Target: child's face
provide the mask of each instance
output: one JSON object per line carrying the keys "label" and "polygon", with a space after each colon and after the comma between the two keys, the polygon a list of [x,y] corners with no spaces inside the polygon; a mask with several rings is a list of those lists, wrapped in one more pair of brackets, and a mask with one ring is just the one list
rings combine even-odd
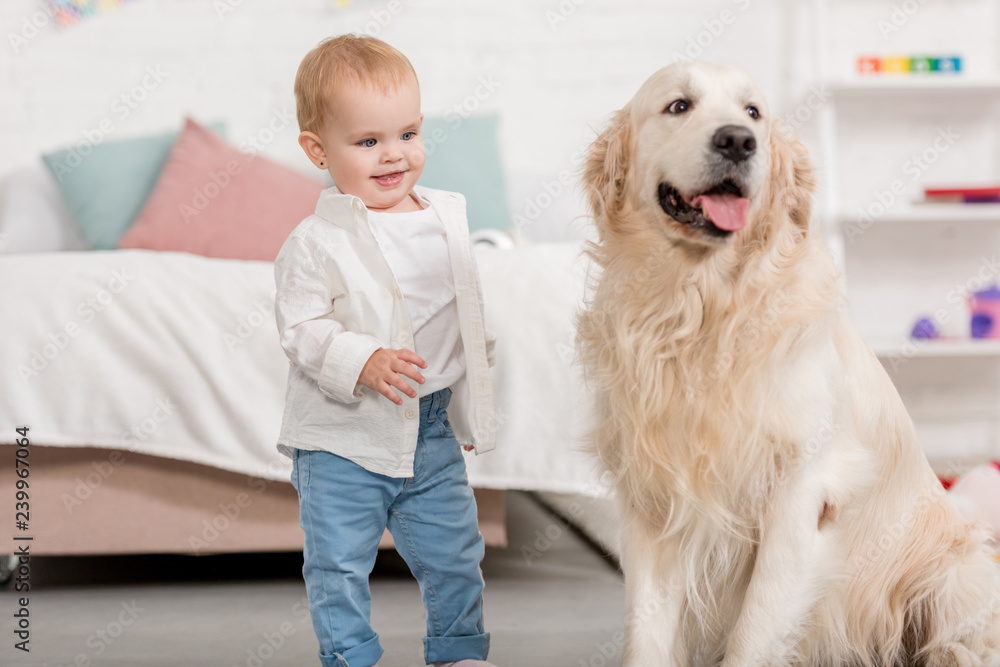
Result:
{"label": "child's face", "polygon": [[329,171],[340,192],[360,197],[368,209],[381,211],[410,210],[409,194],[420,177],[425,160],[424,147],[420,129],[422,119],[418,86],[411,77],[388,94],[372,90],[359,83],[346,83],[338,87],[323,130],[319,134],[320,141],[328,159]]}

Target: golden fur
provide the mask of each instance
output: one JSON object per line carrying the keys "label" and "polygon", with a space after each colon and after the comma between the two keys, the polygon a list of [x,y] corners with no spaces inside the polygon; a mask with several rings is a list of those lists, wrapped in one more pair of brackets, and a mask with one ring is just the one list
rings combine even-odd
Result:
{"label": "golden fur", "polygon": [[[593,441],[604,465],[614,473],[623,521],[622,546],[627,595],[625,667],[677,665],[879,665],[1000,665],[1000,582],[981,527],[970,525],[952,508],[918,444],[911,422],[886,372],[846,318],[835,264],[808,227],[815,175],[804,146],[773,121],[754,82],[737,68],[679,63],[656,72],[591,145],[582,176],[600,237],[588,250],[598,271],[578,327],[578,347],[599,407]],[[670,217],[656,199],[658,182],[686,183],[688,197],[715,167],[705,149],[714,128],[729,122],[752,128],[759,150],[740,173],[751,206],[747,225],[724,240],[706,238]],[[675,116],[664,110],[676,98],[690,101],[690,111]],[[762,111],[760,120],[745,117],[750,102]]]}

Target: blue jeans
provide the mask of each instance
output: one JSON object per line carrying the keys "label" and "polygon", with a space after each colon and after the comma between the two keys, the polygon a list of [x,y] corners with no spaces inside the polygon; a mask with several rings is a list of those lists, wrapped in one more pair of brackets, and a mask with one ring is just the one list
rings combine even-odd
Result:
{"label": "blue jeans", "polygon": [[484,582],[480,567],[486,549],[479,531],[475,499],[468,482],[463,451],[455,439],[445,412],[452,392],[447,387],[420,399],[420,425],[412,478],[394,478],[369,471],[347,459],[323,450],[295,450],[291,480],[299,495],[301,526],[305,534],[303,571],[314,629],[320,644],[319,658],[323,667],[367,667],[376,663],[383,653],[377,634],[370,625],[371,598],[368,580],[375,561],[378,543],[387,525],[394,539],[395,547],[417,579],[427,614],[427,635],[423,638],[425,658],[428,663],[475,659],[486,660],[490,634],[485,633],[482,608]]}

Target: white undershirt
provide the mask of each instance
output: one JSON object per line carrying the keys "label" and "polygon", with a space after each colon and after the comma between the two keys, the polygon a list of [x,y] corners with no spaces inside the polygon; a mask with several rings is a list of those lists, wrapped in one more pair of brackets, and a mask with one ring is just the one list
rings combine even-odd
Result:
{"label": "white undershirt", "polygon": [[418,199],[424,210],[399,213],[388,213],[368,210],[368,217],[374,234],[396,279],[408,311],[414,338],[414,350],[427,364],[427,369],[418,369],[425,378],[423,386],[406,379],[423,396],[452,385],[466,373],[452,273],[444,227],[432,206],[426,200]]}

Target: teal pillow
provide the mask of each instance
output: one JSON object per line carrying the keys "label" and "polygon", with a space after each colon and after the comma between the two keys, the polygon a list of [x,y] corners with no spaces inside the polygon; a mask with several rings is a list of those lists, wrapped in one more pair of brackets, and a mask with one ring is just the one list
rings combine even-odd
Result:
{"label": "teal pillow", "polygon": [[471,116],[466,118],[448,115],[442,118],[424,117],[422,130],[427,158],[419,184],[429,187],[461,193],[467,200],[467,214],[470,231],[485,229],[508,229],[511,225],[511,218],[497,138],[498,117],[494,115]]}
{"label": "teal pillow", "polygon": [[[178,131],[114,141],[83,141],[70,148],[43,155],[42,159],[54,177],[66,204],[76,221],[84,237],[93,249],[100,250],[116,249],[119,239],[135,220],[156,183],[160,172],[179,133]],[[219,121],[208,125],[217,134],[224,137],[226,133],[226,123]]]}

